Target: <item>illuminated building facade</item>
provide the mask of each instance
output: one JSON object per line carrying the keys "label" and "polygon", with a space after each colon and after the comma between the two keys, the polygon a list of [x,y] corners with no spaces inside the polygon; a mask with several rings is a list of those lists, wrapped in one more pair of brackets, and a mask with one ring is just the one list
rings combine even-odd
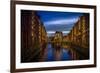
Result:
{"label": "illuminated building facade", "polygon": [[61,48],[62,44],[63,35],[62,32],[56,31],[55,34],[53,42],[54,42],[54,47],[57,48]]}
{"label": "illuminated building facade", "polygon": [[77,24],[76,22],[74,26],[71,30],[70,33],[68,33],[64,38],[63,36],[63,41],[64,39],[67,43],[68,46],[69,44],[70,50],[71,50],[73,59],[89,59],[89,15],[87,14],[83,14],[85,15],[81,16],[77,22]]}
{"label": "illuminated building facade", "polygon": [[35,11],[28,11],[30,10],[26,11],[22,10],[21,13],[21,62],[31,62],[36,61],[36,62],[40,61],[41,56],[40,58],[40,56],[43,49],[44,48],[46,48],[47,38],[46,40],[47,36],[45,28],[40,20],[39,16],[37,15]]}

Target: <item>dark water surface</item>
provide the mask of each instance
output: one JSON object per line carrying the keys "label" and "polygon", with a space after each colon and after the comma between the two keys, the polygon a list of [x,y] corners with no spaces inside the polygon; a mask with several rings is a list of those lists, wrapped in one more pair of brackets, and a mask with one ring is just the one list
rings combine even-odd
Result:
{"label": "dark water surface", "polygon": [[52,47],[52,46],[49,42],[47,49],[46,61],[55,61],[57,57],[58,58],[60,58],[58,59],[62,61],[67,60],[71,60],[71,55],[67,49],[61,48],[60,50],[56,51],[56,49]]}

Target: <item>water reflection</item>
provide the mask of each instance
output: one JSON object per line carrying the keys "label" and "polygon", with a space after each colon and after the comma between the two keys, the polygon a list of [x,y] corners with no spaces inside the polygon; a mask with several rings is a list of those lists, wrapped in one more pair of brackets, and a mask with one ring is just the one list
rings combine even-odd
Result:
{"label": "water reflection", "polygon": [[47,48],[47,52],[46,59],[44,60],[49,61],[56,61],[67,60],[71,60],[71,53],[67,50],[69,49],[61,48],[53,48],[51,44],[49,43],[48,42]]}

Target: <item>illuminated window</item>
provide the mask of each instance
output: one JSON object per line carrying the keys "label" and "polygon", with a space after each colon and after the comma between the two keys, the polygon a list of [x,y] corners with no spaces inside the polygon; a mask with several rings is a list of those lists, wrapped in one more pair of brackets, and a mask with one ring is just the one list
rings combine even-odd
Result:
{"label": "illuminated window", "polygon": [[33,34],[34,36],[33,31],[31,35],[33,36]]}
{"label": "illuminated window", "polygon": [[35,22],[36,21],[32,20],[32,24],[35,24]]}
{"label": "illuminated window", "polygon": [[34,27],[35,26],[30,27],[33,29]]}

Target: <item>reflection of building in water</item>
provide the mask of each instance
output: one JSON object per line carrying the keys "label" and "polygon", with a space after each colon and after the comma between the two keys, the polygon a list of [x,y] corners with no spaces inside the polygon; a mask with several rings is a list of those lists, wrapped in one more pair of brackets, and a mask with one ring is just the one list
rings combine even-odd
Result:
{"label": "reflection of building in water", "polygon": [[63,33],[58,31],[56,31],[53,39],[54,51],[54,56],[56,61],[60,61],[61,60],[62,48],[62,43]]}
{"label": "reflection of building in water", "polygon": [[47,47],[43,44],[47,43],[47,39],[45,38],[47,38],[46,33],[46,31],[41,21],[40,20],[39,16],[35,13],[37,12],[32,11],[22,10],[21,13],[21,61],[23,62],[27,62],[32,61],[30,62],[35,61],[39,61],[40,55],[42,53],[40,53],[44,47]]}
{"label": "reflection of building in water", "polygon": [[84,15],[80,17],[77,23],[75,23],[74,27],[72,29],[69,34],[65,37],[63,38],[67,43],[67,44],[71,46],[71,48],[74,48],[72,50],[73,54],[72,52],[73,59],[89,59],[89,15],[88,14],[84,14]]}

